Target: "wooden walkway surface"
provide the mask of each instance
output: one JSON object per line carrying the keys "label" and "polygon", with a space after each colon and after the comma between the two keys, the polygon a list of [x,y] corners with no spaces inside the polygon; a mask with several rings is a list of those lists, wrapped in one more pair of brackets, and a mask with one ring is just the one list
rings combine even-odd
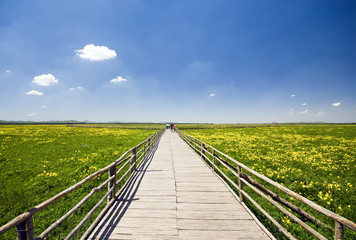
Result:
{"label": "wooden walkway surface", "polygon": [[212,172],[192,149],[175,133],[166,131],[163,135],[153,157],[145,162],[135,174],[122,196],[109,211],[88,239],[201,239],[270,239],[269,235],[260,226],[238,201],[225,184]]}

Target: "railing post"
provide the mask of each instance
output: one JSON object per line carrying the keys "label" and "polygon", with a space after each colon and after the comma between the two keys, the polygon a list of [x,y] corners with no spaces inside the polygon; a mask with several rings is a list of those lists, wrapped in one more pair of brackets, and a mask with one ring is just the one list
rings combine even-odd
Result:
{"label": "railing post", "polygon": [[205,144],[201,143],[201,157],[203,160],[203,151],[204,145]]}
{"label": "railing post", "polygon": [[16,229],[17,235],[17,240],[27,240],[26,222],[24,221],[22,222],[21,223],[17,225],[17,231]]}
{"label": "railing post", "polygon": [[240,202],[243,202],[242,187],[242,183],[241,179],[242,171],[240,165],[237,166],[238,172],[238,176],[239,192]]}
{"label": "railing post", "polygon": [[213,172],[215,172],[215,151],[213,148],[212,152],[213,158]]}
{"label": "railing post", "polygon": [[148,144],[148,140],[146,140],[143,145],[144,150],[143,155],[143,160],[144,160],[146,156],[146,150],[147,152],[146,147],[147,142]]}
{"label": "railing post", "polygon": [[151,138],[148,138],[147,147],[148,147],[147,150],[148,152],[150,149]]}
{"label": "railing post", "polygon": [[20,240],[34,240],[33,222],[33,219],[31,215],[30,217],[25,220],[19,224],[17,226],[17,239]]}
{"label": "railing post", "polygon": [[335,233],[334,240],[343,240],[344,232],[343,225],[337,221],[335,221]]}
{"label": "railing post", "polygon": [[112,178],[110,177],[115,176],[112,180],[109,181],[108,186],[108,191],[110,191],[110,189],[114,187],[114,188],[110,194],[108,196],[108,203],[113,199],[115,198],[116,192],[115,193],[116,186],[116,165],[115,165],[109,169],[108,174],[109,176],[107,177]]}
{"label": "railing post", "polygon": [[136,169],[136,146],[131,152],[131,157],[130,164],[131,168],[133,165],[133,169],[132,167],[131,172],[132,174]]}
{"label": "railing post", "polygon": [[27,236],[27,240],[34,240],[34,236],[33,221],[33,217],[31,216],[26,220]]}

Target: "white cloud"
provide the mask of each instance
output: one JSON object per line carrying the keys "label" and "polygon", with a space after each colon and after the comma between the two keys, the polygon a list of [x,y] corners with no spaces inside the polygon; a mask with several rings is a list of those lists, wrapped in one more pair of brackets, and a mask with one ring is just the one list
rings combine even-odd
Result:
{"label": "white cloud", "polygon": [[294,113],[294,109],[290,109],[290,112],[287,114],[293,115]]}
{"label": "white cloud", "polygon": [[83,49],[79,50],[75,50],[77,56],[78,56],[84,59],[88,59],[91,61],[98,61],[110,59],[116,57],[116,53],[115,50],[112,50],[105,46],[96,46],[93,44],[87,44]]}
{"label": "white cloud", "polygon": [[32,90],[28,92],[27,91],[26,95],[30,95],[41,96],[43,95],[43,93],[35,90]]}
{"label": "white cloud", "polygon": [[42,74],[44,75],[35,76],[32,82],[42,86],[48,86],[52,84],[56,84],[58,83],[58,79],[57,79],[51,74],[46,74],[48,75]]}
{"label": "white cloud", "polygon": [[80,86],[77,87],[68,89],[71,91],[75,91],[76,90],[81,91],[85,90]]}
{"label": "white cloud", "polygon": [[31,113],[26,115],[29,117],[32,117],[37,115],[37,113]]}
{"label": "white cloud", "polygon": [[324,115],[326,113],[322,111],[319,111],[315,116],[319,117],[320,116]]}
{"label": "white cloud", "polygon": [[299,114],[304,114],[308,113],[308,111],[310,110],[306,109],[303,111],[299,112]]}
{"label": "white cloud", "polygon": [[333,103],[332,106],[337,107],[341,105],[341,102],[335,102],[337,103]]}
{"label": "white cloud", "polygon": [[303,103],[300,105],[305,106],[307,105],[307,103]]}
{"label": "white cloud", "polygon": [[6,70],[6,73],[11,73],[11,70]]}
{"label": "white cloud", "polygon": [[293,94],[291,95],[289,96],[291,97],[295,97],[297,95]]}
{"label": "white cloud", "polygon": [[44,106],[40,106],[43,108],[47,108],[47,106],[43,105]]}
{"label": "white cloud", "polygon": [[208,96],[210,97],[214,97],[216,95],[213,93]]}
{"label": "white cloud", "polygon": [[127,81],[128,80],[120,76],[117,76],[117,77],[111,80],[110,79],[110,83],[116,83],[121,84]]}

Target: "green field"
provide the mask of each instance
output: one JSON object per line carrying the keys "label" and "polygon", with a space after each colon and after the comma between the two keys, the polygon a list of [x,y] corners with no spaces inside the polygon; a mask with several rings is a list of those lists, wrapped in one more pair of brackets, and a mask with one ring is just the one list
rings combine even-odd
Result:
{"label": "green field", "polygon": [[[356,214],[355,210],[356,198],[355,178],[356,174],[356,126],[352,125],[283,125],[267,126],[251,125],[183,125],[177,126],[183,131],[207,143],[256,171],[279,183],[326,208],[356,223]],[[301,235],[288,217],[282,214],[275,214],[276,218],[289,230],[296,233],[299,238],[309,238],[309,235]],[[346,236],[352,238],[356,236],[346,229]],[[275,212],[272,208],[270,212]],[[329,222],[332,227],[333,222]]]}
{"label": "green field", "polygon": [[[177,125],[181,130],[198,138],[218,149],[260,173],[332,211],[355,222],[356,218],[355,209],[356,193],[355,182],[356,170],[355,166],[356,154],[356,126],[350,125],[216,125],[189,125]],[[117,124],[113,125],[93,125],[68,126],[62,125],[0,125],[0,225],[4,224],[18,215],[58,193],[114,161],[126,151],[151,135],[164,125]],[[108,175],[104,175],[96,181],[87,184],[78,191],[72,193],[34,216],[35,236],[40,233],[70,209],[102,179],[106,179]],[[98,196],[86,204],[57,230],[50,235],[50,239],[62,239],[70,231],[105,192],[105,188]],[[301,239],[313,239],[306,234],[289,218],[272,208],[256,195],[254,195],[261,205],[286,228]],[[280,239],[285,239],[277,230],[252,207],[263,223]],[[3,235],[0,239],[14,239],[15,230]],[[354,239],[356,235],[346,229],[345,239]],[[324,233],[332,240],[332,233],[326,229]],[[296,200],[288,199],[297,205]],[[332,226],[332,222],[325,221]]]}
{"label": "green field", "polygon": [[[125,125],[121,124],[111,128],[90,128],[68,127],[64,125],[45,125],[41,126],[33,125],[0,125],[0,167],[1,171],[0,178],[0,225],[3,225],[18,215],[69,187],[114,161],[126,151],[144,140],[163,126],[139,126]],[[37,235],[72,207],[96,185],[89,183],[78,191],[72,193],[34,216],[35,235]],[[80,216],[84,216],[94,202],[95,198],[79,210],[78,216],[69,217],[67,224],[61,225],[61,230],[51,235],[51,239],[62,239],[65,233],[74,226],[74,223],[78,222]],[[16,233],[12,231],[0,237],[0,239],[14,239]],[[102,177],[107,178],[107,175]]]}

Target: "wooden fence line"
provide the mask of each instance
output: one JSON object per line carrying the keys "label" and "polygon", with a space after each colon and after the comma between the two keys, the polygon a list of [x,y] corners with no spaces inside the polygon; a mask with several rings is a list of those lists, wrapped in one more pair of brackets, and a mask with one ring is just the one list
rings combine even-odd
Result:
{"label": "wooden fence line", "polygon": [[[337,214],[326,209],[304,197],[279,184],[239,162],[220,151],[200,140],[177,129],[175,130],[179,135],[192,149],[200,155],[203,160],[207,161],[214,172],[218,172],[224,179],[238,190],[239,194],[239,201],[243,202],[245,197],[259,210],[286,236],[290,239],[295,239],[291,233],[290,233],[282,226],[259,205],[247,192],[243,190],[243,186],[247,186],[266,200],[282,212],[294,220],[298,224],[319,239],[325,239],[327,238],[308,225],[291,212],[297,213],[311,222],[315,223],[329,229],[333,230],[333,228],[326,224],[299,207],[298,207],[284,199],[248,175],[243,170],[262,180],[270,185],[282,191],[291,197],[308,206],[320,213],[331,219],[335,222],[334,235],[334,239],[340,240],[344,239],[344,226],[356,232],[356,224],[353,222]],[[223,166],[238,179],[238,185],[220,169],[218,163]],[[280,206],[281,203],[285,207]],[[291,210],[290,213],[287,209]]]}
{"label": "wooden fence line", "polygon": [[[87,230],[84,234],[81,239],[86,239],[93,230],[95,226],[100,220],[111,206],[122,191],[129,180],[128,179],[116,194],[117,187],[125,178],[128,175],[132,176],[137,167],[137,163],[142,163],[142,160],[152,153],[154,146],[164,131],[164,127],[145,140],[127,151],[119,158],[115,161],[102,169],[85,178],[79,182],[33,208],[21,214],[4,225],[0,227],[0,236],[11,229],[15,227],[17,228],[17,240],[38,240],[46,237],[71,215],[77,210],[97,192],[108,184],[108,191],[99,201],[87,214],[82,220],[69,234],[65,239],[70,239],[83,225],[89,218],[101,205],[107,198],[107,204],[97,218]],[[108,179],[107,179],[97,187],[93,188],[90,193],[85,196],[81,201],[37,237],[34,236],[33,215],[38,212],[42,211],[46,207],[84,185],[84,184],[108,171]],[[123,174],[119,180],[116,180],[117,175],[123,171],[128,164],[130,164],[129,169]],[[116,167],[123,163],[124,163],[119,170],[116,171]]]}

